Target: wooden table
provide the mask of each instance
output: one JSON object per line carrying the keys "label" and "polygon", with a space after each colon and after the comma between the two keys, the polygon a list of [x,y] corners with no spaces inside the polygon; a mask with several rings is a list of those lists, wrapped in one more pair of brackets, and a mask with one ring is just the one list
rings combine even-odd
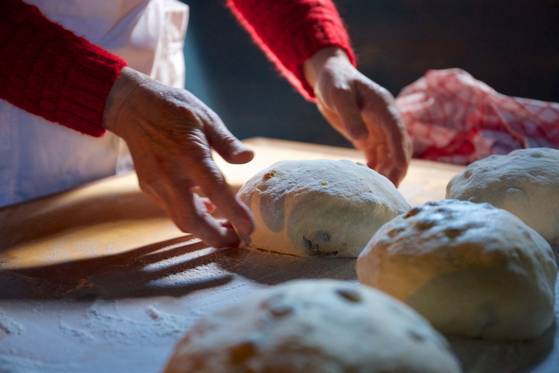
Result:
{"label": "wooden table", "polygon": [[[0,371],[87,372],[155,372],[161,369],[177,339],[201,315],[237,301],[252,290],[297,278],[334,278],[355,281],[354,260],[334,258],[297,258],[236,250],[227,251],[206,247],[192,237],[179,232],[168,218],[139,191],[134,174],[106,179],[72,191],[0,210]],[[539,372],[559,372],[559,351],[552,349],[556,331],[551,330],[541,338],[527,344],[499,345],[470,341],[453,340],[452,344],[463,360],[468,371],[520,371],[527,368]],[[282,159],[340,159],[363,160],[354,150],[266,139],[252,139],[245,142],[256,151],[256,159],[248,165],[229,165],[217,159],[232,187],[236,188],[262,168]],[[444,198],[444,189],[448,180],[460,171],[460,167],[414,160],[400,191],[413,204]]]}

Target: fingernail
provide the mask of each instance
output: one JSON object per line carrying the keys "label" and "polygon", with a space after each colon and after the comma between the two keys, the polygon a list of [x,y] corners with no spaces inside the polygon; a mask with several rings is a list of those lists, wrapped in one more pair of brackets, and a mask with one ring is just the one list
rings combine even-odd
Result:
{"label": "fingernail", "polygon": [[240,246],[241,242],[240,238],[233,228],[232,229],[226,228],[226,233],[224,239],[227,243],[228,244],[223,245],[223,247],[228,247],[235,248]]}
{"label": "fingernail", "polygon": [[251,240],[250,236],[243,235],[239,235],[240,240],[238,246],[240,248],[246,248],[250,246],[251,244]]}
{"label": "fingernail", "polygon": [[233,158],[241,159],[241,157],[244,162],[247,162],[253,159],[254,155],[254,154],[250,149],[242,147],[242,148],[235,149],[232,154]]}

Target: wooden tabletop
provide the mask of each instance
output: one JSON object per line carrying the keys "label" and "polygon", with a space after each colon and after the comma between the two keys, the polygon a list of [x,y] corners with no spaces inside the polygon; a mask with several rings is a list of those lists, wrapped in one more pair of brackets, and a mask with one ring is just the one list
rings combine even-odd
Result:
{"label": "wooden tabletop", "polygon": [[[237,301],[252,290],[297,278],[333,278],[355,281],[354,260],[334,258],[297,258],[236,250],[218,250],[205,246],[195,239],[178,231],[169,219],[139,191],[134,173],[110,178],[67,192],[0,210],[0,371],[99,372],[122,371],[155,372],[160,370],[178,338],[201,315]],[[460,354],[468,371],[518,371],[524,369],[540,372],[558,372],[559,351],[552,349],[556,335],[552,330],[543,337],[527,344],[503,345],[453,340],[452,344]],[[287,159],[346,159],[362,161],[360,153],[347,149],[258,138],[245,141],[257,154],[249,165],[228,165],[218,157],[218,162],[232,187],[237,188],[256,172],[277,161]],[[431,162],[414,160],[400,190],[411,204],[444,198],[445,183],[462,168]]]}

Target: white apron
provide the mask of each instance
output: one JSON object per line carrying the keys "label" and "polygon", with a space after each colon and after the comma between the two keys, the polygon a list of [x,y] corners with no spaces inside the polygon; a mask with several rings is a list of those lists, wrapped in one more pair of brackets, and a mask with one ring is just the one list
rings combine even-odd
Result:
{"label": "white apron", "polygon": [[[57,192],[94,180],[128,170],[132,167],[129,154],[123,141],[109,133],[100,138],[88,136],[28,113],[0,99],[0,207]],[[51,20],[126,60],[130,66],[170,86],[183,87],[184,75],[183,43],[188,19],[188,7],[175,0],[24,0],[36,6]]]}

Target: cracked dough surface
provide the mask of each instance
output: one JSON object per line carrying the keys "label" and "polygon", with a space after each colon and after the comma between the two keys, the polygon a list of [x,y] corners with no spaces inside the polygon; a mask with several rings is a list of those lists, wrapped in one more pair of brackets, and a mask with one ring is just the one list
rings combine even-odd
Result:
{"label": "cracked dough surface", "polygon": [[509,211],[537,231],[553,245],[559,245],[559,150],[548,148],[532,148],[513,151],[507,155],[494,155],[473,163],[450,181],[447,187],[447,198],[466,200],[474,202],[486,202]]}
{"label": "cracked dough surface", "polygon": [[339,373],[347,372],[378,373],[404,372],[415,373],[451,373],[460,371],[457,361],[448,349],[446,340],[419,315],[407,306],[379,292],[356,283],[330,280],[307,280],[290,282],[259,291],[238,304],[203,318],[188,332],[178,344],[166,368],[167,373],[189,372],[212,373],[270,372]]}
{"label": "cracked dough surface", "polygon": [[520,340],[538,337],[553,323],[554,288],[557,270],[554,253],[548,243],[535,231],[509,212],[494,207],[486,203],[479,204],[455,200],[444,200],[437,202],[431,202],[415,208],[387,223],[375,234],[357,261],[357,273],[360,282],[377,288],[405,302],[425,317],[439,330],[445,333],[461,336],[500,340]]}
{"label": "cracked dough surface", "polygon": [[297,161],[281,161],[261,171],[248,181],[239,191],[239,196],[254,213],[256,228],[251,238],[251,248],[300,256],[313,256],[317,255],[347,257],[356,257],[370,238],[380,226],[397,215],[408,210],[410,206],[389,180],[364,165],[345,160],[301,160]]}

